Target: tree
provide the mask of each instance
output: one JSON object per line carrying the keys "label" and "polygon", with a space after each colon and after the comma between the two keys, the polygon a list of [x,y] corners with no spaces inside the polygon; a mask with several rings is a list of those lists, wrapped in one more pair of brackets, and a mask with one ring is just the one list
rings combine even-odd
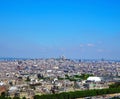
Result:
{"label": "tree", "polygon": [[4,93],[3,91],[1,94],[2,97],[5,97],[6,95],[5,91]]}
{"label": "tree", "polygon": [[13,99],[20,99],[20,97],[13,97]]}
{"label": "tree", "polygon": [[26,97],[21,98],[24,99],[26,99]]}
{"label": "tree", "polygon": [[30,80],[29,75],[26,80],[28,83]]}

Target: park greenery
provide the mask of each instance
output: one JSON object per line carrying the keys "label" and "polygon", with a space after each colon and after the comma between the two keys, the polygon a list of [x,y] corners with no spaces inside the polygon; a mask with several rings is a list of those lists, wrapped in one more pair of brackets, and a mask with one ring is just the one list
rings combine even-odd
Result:
{"label": "park greenery", "polygon": [[83,74],[79,75],[72,75],[74,76],[65,75],[65,79],[67,79],[71,81],[78,81],[85,80],[89,77],[94,75],[91,74]]}

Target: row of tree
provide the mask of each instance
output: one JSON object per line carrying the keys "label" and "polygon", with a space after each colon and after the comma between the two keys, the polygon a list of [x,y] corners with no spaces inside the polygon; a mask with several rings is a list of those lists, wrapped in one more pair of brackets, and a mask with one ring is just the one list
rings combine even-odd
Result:
{"label": "row of tree", "polygon": [[57,94],[42,95],[40,96],[41,95],[36,95],[35,94],[34,99],[73,99],[85,97],[92,96],[103,95],[108,94],[119,93],[120,92],[120,88],[108,88],[110,89],[106,89],[92,90],[79,91],[71,92],[65,92]]}

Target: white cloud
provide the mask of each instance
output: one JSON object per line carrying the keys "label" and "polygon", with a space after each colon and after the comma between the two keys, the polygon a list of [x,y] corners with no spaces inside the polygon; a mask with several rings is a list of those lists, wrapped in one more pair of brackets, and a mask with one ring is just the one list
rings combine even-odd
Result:
{"label": "white cloud", "polygon": [[87,46],[90,47],[94,47],[95,45],[91,43],[88,43]]}

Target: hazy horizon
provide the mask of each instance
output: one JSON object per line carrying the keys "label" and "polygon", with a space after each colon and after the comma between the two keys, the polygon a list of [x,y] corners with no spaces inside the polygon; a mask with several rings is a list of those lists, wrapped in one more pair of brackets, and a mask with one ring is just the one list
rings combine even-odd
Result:
{"label": "hazy horizon", "polygon": [[120,0],[79,0],[81,1],[75,0],[45,0],[41,1],[35,0],[4,0],[0,2],[0,57],[12,57],[39,58],[58,57],[64,54],[68,58],[75,58],[82,59],[80,58],[89,59],[102,59],[100,58],[109,59],[120,59],[120,4]]}

